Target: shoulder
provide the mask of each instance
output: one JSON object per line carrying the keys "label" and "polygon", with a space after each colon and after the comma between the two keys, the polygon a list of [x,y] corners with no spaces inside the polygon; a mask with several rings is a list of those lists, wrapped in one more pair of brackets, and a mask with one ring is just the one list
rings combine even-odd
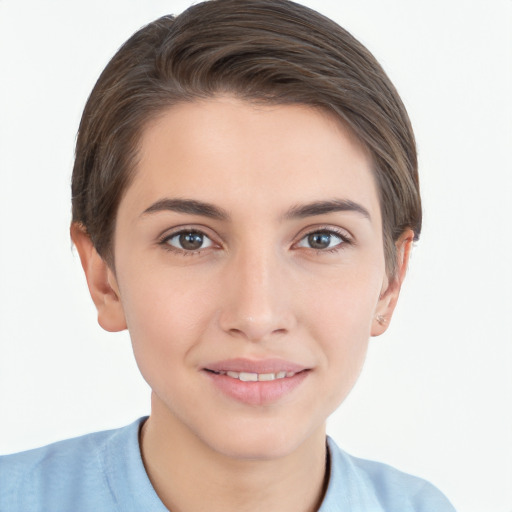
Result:
{"label": "shoulder", "polygon": [[[403,512],[456,512],[448,500],[437,488],[427,481],[412,475],[405,473],[385,464],[351,456],[342,450],[329,437],[328,444],[331,459],[331,476],[326,497],[327,498],[330,491],[333,495],[341,495],[345,501],[353,506],[360,503],[365,502],[361,510],[399,510]],[[345,482],[349,482],[348,489],[341,489],[347,486]],[[359,510],[356,505],[355,510]]]}
{"label": "shoulder", "polygon": [[126,427],[119,429],[95,433],[55,443],[36,449],[0,457],[0,480],[1,484],[0,501],[0,512],[8,511],[67,510],[77,510],[78,503],[86,503],[89,508],[98,506],[97,510],[101,510],[101,503],[112,499],[107,482],[109,469],[109,453],[116,439],[124,439],[123,444],[127,444],[138,432],[138,426],[142,419]]}

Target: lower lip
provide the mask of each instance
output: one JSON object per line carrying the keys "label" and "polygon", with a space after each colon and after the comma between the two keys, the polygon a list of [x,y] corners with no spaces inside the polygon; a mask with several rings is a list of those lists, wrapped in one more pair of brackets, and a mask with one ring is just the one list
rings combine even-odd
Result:
{"label": "lower lip", "polygon": [[303,371],[296,374],[294,376],[270,381],[247,382],[237,379],[207,371],[203,372],[208,376],[217,388],[226,395],[240,402],[250,405],[264,405],[273,403],[278,401],[296,389],[305,379],[308,375],[309,371]]}

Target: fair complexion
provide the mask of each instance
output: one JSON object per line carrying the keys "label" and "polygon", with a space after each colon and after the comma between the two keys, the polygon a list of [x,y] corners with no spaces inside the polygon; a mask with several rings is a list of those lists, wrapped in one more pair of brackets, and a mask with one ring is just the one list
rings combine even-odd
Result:
{"label": "fair complexion", "polygon": [[325,489],[325,421],[352,389],[362,367],[370,336],[380,335],[389,323],[404,275],[413,233],[406,232],[397,244],[398,274],[391,280],[385,272],[380,206],[368,154],[340,123],[322,111],[303,106],[258,106],[226,96],[208,100],[176,105],[152,122],[143,132],[136,174],[120,202],[115,231],[113,269],[99,257],[86,234],[77,226],[72,227],[73,238],[80,254],[101,325],[111,332],[128,328],[139,368],[152,389],[152,414],[143,427],[141,449],[148,476],[164,504],[172,511],[317,511]]}

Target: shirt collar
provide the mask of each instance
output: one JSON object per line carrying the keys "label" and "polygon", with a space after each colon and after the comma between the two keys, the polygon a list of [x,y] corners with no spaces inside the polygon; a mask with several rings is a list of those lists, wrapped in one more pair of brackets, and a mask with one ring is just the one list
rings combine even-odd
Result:
{"label": "shirt collar", "polygon": [[318,512],[339,512],[339,510],[349,510],[352,512],[362,512],[370,510],[373,512],[383,511],[370,485],[360,473],[357,469],[348,455],[342,451],[330,437],[327,437],[327,447],[330,463],[330,471],[327,489],[323,500]]}

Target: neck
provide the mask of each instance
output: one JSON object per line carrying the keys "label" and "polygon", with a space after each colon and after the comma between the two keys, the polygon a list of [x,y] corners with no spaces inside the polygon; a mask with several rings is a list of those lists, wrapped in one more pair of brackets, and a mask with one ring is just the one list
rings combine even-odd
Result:
{"label": "neck", "polygon": [[141,430],[141,451],[145,467],[153,487],[166,507],[173,512],[204,511],[213,512],[231,510],[248,512],[264,510],[268,512],[315,512],[320,505],[326,488],[326,460],[325,427],[320,429],[307,439],[291,453],[274,459],[251,459],[237,458],[220,453],[207,446],[176,419],[163,421],[153,412]]}

